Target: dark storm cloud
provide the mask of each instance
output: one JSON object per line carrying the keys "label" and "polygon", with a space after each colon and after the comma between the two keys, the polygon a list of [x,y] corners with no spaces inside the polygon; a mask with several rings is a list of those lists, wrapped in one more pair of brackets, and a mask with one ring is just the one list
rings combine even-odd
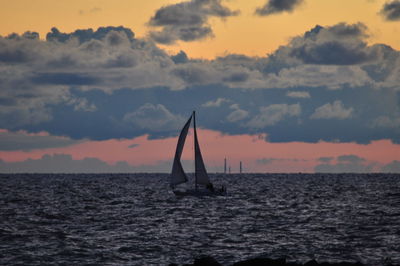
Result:
{"label": "dark storm cloud", "polygon": [[161,27],[160,31],[150,31],[150,37],[157,42],[165,44],[171,44],[178,40],[187,41],[192,41],[201,39],[208,37],[213,36],[213,32],[208,22],[209,17],[215,17],[224,18],[237,15],[239,11],[233,11],[222,5],[221,0],[193,0],[189,1],[165,6],[157,10],[155,14],[149,21],[149,25],[155,27]]}
{"label": "dark storm cloud", "polygon": [[268,1],[265,5],[261,7],[256,9],[255,13],[260,16],[268,16],[268,15],[280,13],[285,12],[293,12],[295,8],[299,6],[303,1],[304,0],[268,0]]}
{"label": "dark storm cloud", "polygon": [[381,9],[380,13],[386,20],[391,21],[396,21],[400,20],[400,1],[398,0],[393,0],[395,1],[390,1],[384,4],[383,8]]}
{"label": "dark storm cloud", "polygon": [[[378,139],[390,139],[396,143],[400,142],[400,113],[398,85],[400,81],[400,57],[398,51],[384,45],[368,45],[365,41],[368,31],[363,24],[339,24],[331,26],[317,26],[265,57],[254,57],[236,54],[229,54],[210,60],[190,59],[184,51],[172,56],[158,47],[152,41],[136,38],[130,29],[119,27],[106,27],[95,30],[87,29],[66,33],[54,30],[50,32],[48,40],[41,40],[31,33],[9,37],[0,37],[0,99],[0,127],[11,131],[46,132],[53,136],[65,136],[72,139],[85,139],[104,140],[114,138],[130,138],[147,134],[151,138],[175,136],[184,122],[194,109],[198,110],[199,121],[203,128],[221,131],[226,134],[266,134],[271,142],[302,141],[306,142],[335,141],[366,143]],[[199,3],[202,8],[218,1],[191,1],[186,4]],[[222,11],[208,12],[214,14],[230,14]],[[174,28],[175,22],[172,17],[169,22]],[[336,57],[329,55],[330,50]]]}

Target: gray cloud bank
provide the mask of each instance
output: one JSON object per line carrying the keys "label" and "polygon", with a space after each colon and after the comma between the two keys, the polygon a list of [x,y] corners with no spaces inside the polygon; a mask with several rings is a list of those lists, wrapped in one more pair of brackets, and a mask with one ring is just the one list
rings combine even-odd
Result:
{"label": "gray cloud bank", "polygon": [[5,162],[0,159],[0,172],[3,173],[113,173],[152,172],[166,172],[170,171],[170,162],[160,162],[156,165],[152,165],[130,166],[127,162],[123,161],[116,162],[115,164],[111,164],[96,158],[85,158],[81,160],[74,160],[71,155],[63,154],[58,154],[50,155],[46,154],[39,159],[30,159],[19,162]]}
{"label": "gray cloud bank", "polygon": [[319,161],[322,162],[315,167],[315,172],[326,173],[369,173],[373,172],[392,173],[400,173],[400,161],[395,160],[385,165],[381,166],[377,166],[377,162],[367,162],[364,158],[354,155],[341,155],[336,158],[336,162],[332,162],[334,158],[328,157],[323,157],[319,158]]}
{"label": "gray cloud bank", "polygon": [[[82,139],[102,140],[114,138],[130,138],[147,134],[153,139],[176,135],[183,122],[195,108],[198,112],[199,126],[229,134],[250,134],[266,133],[271,142],[286,142],[293,141],[316,142],[320,140],[365,143],[379,139],[390,139],[395,143],[400,143],[400,108],[399,104],[400,78],[400,52],[383,44],[367,45],[368,29],[362,23],[350,24],[340,23],[332,26],[316,26],[265,57],[251,57],[244,55],[230,54],[210,60],[190,59],[183,50],[175,55],[170,55],[150,40],[136,38],[132,30],[122,27],[102,27],[96,30],[86,29],[65,33],[53,28],[42,41],[36,32],[27,32],[21,35],[13,34],[0,38],[0,127],[11,132],[22,130],[29,132],[47,131],[54,136],[64,136],[72,141]],[[206,17],[183,17],[178,19],[205,22],[209,14],[233,15],[216,1],[190,1],[186,5],[198,4],[207,10]],[[153,18],[155,25],[174,25],[175,21],[164,14]],[[3,145],[0,149],[7,150],[11,149]],[[32,149],[28,144],[24,144],[26,149]]]}
{"label": "gray cloud bank", "polygon": [[[147,165],[133,166],[124,161],[121,161],[111,164],[96,158],[73,159],[71,155],[65,154],[57,154],[51,155],[47,154],[38,159],[29,159],[19,162],[7,162],[0,160],[0,173],[139,173],[149,172],[156,173],[165,173],[170,171],[171,167],[171,161],[160,161],[153,165]],[[363,158],[353,155],[343,155],[337,157],[334,163],[332,158],[321,157],[319,161],[322,162],[314,168],[315,172],[320,173],[369,173],[373,172],[392,173],[400,173],[400,161],[395,160],[385,165],[377,167],[375,162],[368,162]],[[267,165],[276,162],[298,162],[303,160],[297,159],[267,158],[258,159],[256,164]],[[183,161],[185,169],[192,169],[192,162]]]}
{"label": "gray cloud bank", "polygon": [[63,137],[44,135],[37,135],[27,134],[24,132],[0,132],[0,151],[28,151],[38,149],[43,149],[64,147],[74,145],[79,143],[82,141],[73,140],[67,137]]}

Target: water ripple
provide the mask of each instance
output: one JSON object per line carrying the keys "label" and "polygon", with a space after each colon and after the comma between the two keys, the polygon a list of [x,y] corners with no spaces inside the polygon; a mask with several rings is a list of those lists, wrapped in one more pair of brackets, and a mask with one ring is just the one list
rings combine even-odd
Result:
{"label": "water ripple", "polygon": [[208,254],[225,264],[255,256],[264,255],[274,258],[285,257],[289,260],[303,262],[314,258],[321,261],[336,262],[346,260],[356,260],[371,265],[380,265],[386,257],[396,264],[400,264],[400,175],[333,175],[289,174],[211,176],[217,186],[227,184],[229,193],[227,197],[193,197],[177,198],[168,190],[167,175],[154,174],[50,175],[0,175],[0,265],[57,265],[61,264],[96,265],[165,265],[169,263],[189,263],[195,256]]}

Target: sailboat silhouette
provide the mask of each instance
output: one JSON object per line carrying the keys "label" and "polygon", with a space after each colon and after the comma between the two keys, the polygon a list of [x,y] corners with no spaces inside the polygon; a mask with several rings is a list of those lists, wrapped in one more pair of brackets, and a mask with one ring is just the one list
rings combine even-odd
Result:
{"label": "sailboat silhouette", "polygon": [[[178,140],[174,159],[171,173],[170,178],[170,186],[175,194],[180,196],[189,195],[225,195],[226,191],[225,187],[221,187],[221,189],[215,190],[211,182],[206,169],[200,149],[197,135],[195,111],[193,113],[185,124],[180,133]],[[188,178],[182,166],[181,162],[181,158],[186,139],[190,126],[192,120],[193,118],[194,142],[195,168],[194,177],[195,175],[195,189],[192,189],[184,191],[178,190],[176,189],[178,185],[184,183],[188,182]]]}

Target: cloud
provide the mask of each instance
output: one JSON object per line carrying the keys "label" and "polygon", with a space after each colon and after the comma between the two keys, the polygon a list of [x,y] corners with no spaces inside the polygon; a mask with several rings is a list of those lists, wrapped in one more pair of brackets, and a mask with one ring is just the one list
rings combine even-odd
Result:
{"label": "cloud", "polygon": [[337,157],[338,162],[346,162],[356,164],[360,163],[365,161],[365,159],[357,156],[355,155],[342,155]]}
{"label": "cloud", "polygon": [[115,27],[113,26],[109,26],[107,27],[99,27],[95,32],[92,28],[86,29],[80,29],[75,31],[71,33],[62,33],[55,27],[51,28],[51,32],[47,33],[46,38],[47,41],[51,41],[66,42],[75,39],[82,43],[89,41],[93,39],[98,40],[102,40],[108,37],[109,44],[115,44],[120,41],[116,39],[118,35],[113,34],[112,32],[117,33],[123,33],[129,40],[134,41],[134,33],[129,29],[122,26]]}
{"label": "cloud", "polygon": [[171,58],[174,62],[176,64],[185,63],[189,62],[189,59],[187,55],[184,51],[181,50],[178,54],[171,56]]}
{"label": "cloud", "polygon": [[400,20],[400,1],[398,0],[394,0],[386,3],[384,5],[380,12],[381,15],[388,21],[396,21]]}
{"label": "cloud", "polygon": [[[237,54],[229,54],[210,60],[189,58],[184,51],[172,56],[149,39],[136,38],[130,29],[122,27],[104,27],[97,29],[82,29],[67,33],[54,28],[47,35],[46,40],[40,39],[38,33],[11,34],[0,39],[0,127],[12,131],[40,132],[45,131],[54,136],[65,136],[71,139],[103,140],[117,138],[129,138],[147,134],[152,138],[162,138],[177,135],[183,122],[195,108],[201,117],[208,117],[200,124],[203,128],[220,131],[225,134],[266,134],[271,142],[302,141],[306,142],[337,141],[364,143],[379,139],[390,139],[397,144],[400,140],[398,118],[400,114],[399,97],[400,52],[383,44],[369,45],[365,40],[369,33],[365,25],[340,23],[335,25],[317,26],[299,36],[295,37],[267,56],[255,57]],[[333,48],[326,53],[317,48],[329,42],[335,42],[346,50]],[[139,112],[153,114],[151,121],[145,121]],[[329,53],[344,52],[333,57]],[[348,51],[354,51],[353,56],[347,56]],[[218,105],[218,113],[212,107]],[[159,113],[159,118],[151,112]]]}
{"label": "cloud", "polygon": [[225,98],[219,98],[214,101],[212,100],[207,102],[202,105],[204,107],[220,107],[223,103],[227,103],[231,101]]}
{"label": "cloud", "polygon": [[317,159],[319,160],[318,161],[326,163],[328,163],[334,159],[334,157],[321,157]]}
{"label": "cloud", "polygon": [[51,155],[47,154],[36,160],[30,159],[20,162],[5,162],[0,159],[0,172],[3,173],[121,173],[144,172],[154,172],[158,168],[155,166],[143,166],[135,167],[130,165],[124,161],[119,161],[114,164],[110,164],[96,158],[85,158],[81,160],[74,160],[71,155],[65,154],[57,154]]}
{"label": "cloud", "polygon": [[343,104],[340,100],[336,100],[338,101],[333,102],[333,104],[329,103],[323,105],[317,108],[316,109],[314,113],[309,117],[312,119],[347,119],[351,117],[353,112],[353,108],[350,108],[346,109]]}
{"label": "cloud", "polygon": [[276,14],[284,12],[293,12],[295,8],[296,8],[304,1],[302,0],[268,0],[268,1],[265,5],[261,7],[256,9],[255,14],[259,15],[260,16],[266,16],[274,14]]}
{"label": "cloud", "polygon": [[263,159],[259,159],[255,162],[258,164],[264,165],[271,164],[272,162],[280,160],[281,159],[271,158],[261,158]]}
{"label": "cloud", "polygon": [[[116,163],[112,164],[94,157],[86,157],[82,159],[74,159],[70,154],[45,154],[39,159],[29,159],[18,162],[6,162],[0,159],[0,173],[78,173],[170,173],[172,166],[171,160],[165,161],[157,161],[152,164],[147,164],[133,165],[129,164],[125,161],[117,161]],[[186,169],[191,169],[193,162],[186,160],[182,160],[183,167]]]}
{"label": "cloud", "polygon": [[134,144],[129,145],[128,148],[135,148],[141,145],[139,144],[134,143]]}
{"label": "cloud", "polygon": [[365,159],[355,155],[343,155],[337,157],[337,164],[328,163],[332,160],[324,160],[324,163],[315,166],[315,172],[326,173],[368,173],[374,171],[374,163],[367,163]]}
{"label": "cloud", "polygon": [[310,96],[309,92],[305,91],[288,91],[286,94],[286,96],[293,98],[310,98]]}
{"label": "cloud", "polygon": [[160,104],[154,105],[150,103],[146,103],[135,111],[125,114],[123,120],[129,124],[137,128],[142,129],[153,131],[164,131],[175,130],[179,128],[184,124],[184,120],[181,116],[177,116],[173,114],[164,106]]}
{"label": "cloud", "polygon": [[178,40],[187,41],[192,41],[202,39],[208,37],[213,36],[213,32],[208,22],[209,17],[218,17],[223,19],[231,16],[235,16],[239,14],[239,11],[233,11],[222,5],[221,0],[193,0],[165,6],[157,10],[155,14],[149,21],[149,25],[155,27],[161,27],[161,31],[151,31],[149,35],[154,41],[165,44],[171,44]]}
{"label": "cloud", "polygon": [[396,160],[393,161],[383,166],[382,165],[381,171],[387,173],[400,173],[400,161]]}
{"label": "cloud", "polygon": [[96,7],[86,10],[79,10],[79,14],[82,15],[92,14],[97,13],[102,11],[102,9],[98,7]]}
{"label": "cloud", "polygon": [[340,23],[335,25],[327,27],[323,27],[318,25],[306,33],[302,36],[294,38],[291,42],[290,55],[295,57],[308,64],[320,64],[343,65],[351,65],[358,64],[374,60],[378,56],[375,50],[368,46],[364,39],[368,37],[367,28],[365,24],[361,23],[352,24]]}
{"label": "cloud", "polygon": [[304,159],[290,158],[261,158],[256,160],[256,163],[260,165],[269,165],[274,163],[275,162],[303,162],[308,161]]}
{"label": "cloud", "polygon": [[400,128],[400,118],[398,115],[394,114],[394,117],[393,115],[389,116],[380,116],[374,119],[371,124],[372,127],[383,128]]}
{"label": "cloud", "polygon": [[300,104],[295,104],[291,105],[285,104],[274,104],[264,107],[260,107],[260,113],[248,122],[247,126],[254,128],[262,128],[273,125],[287,117],[299,116],[301,113],[301,108]]}
{"label": "cloud", "polygon": [[67,73],[63,72],[59,73],[55,72],[56,73],[35,73],[31,79],[34,84],[43,85],[95,85],[99,83],[100,82],[97,78],[81,73]]}
{"label": "cloud", "polygon": [[248,117],[249,113],[248,111],[241,109],[240,108],[238,104],[234,104],[230,106],[230,110],[231,109],[235,110],[229,114],[226,118],[229,122],[237,122],[242,120]]}
{"label": "cloud", "polygon": [[0,131],[0,151],[28,151],[40,149],[57,148],[61,147],[65,147],[77,144],[82,141],[73,140],[67,137],[53,136],[46,134],[29,134],[23,131],[13,132],[8,131]]}

